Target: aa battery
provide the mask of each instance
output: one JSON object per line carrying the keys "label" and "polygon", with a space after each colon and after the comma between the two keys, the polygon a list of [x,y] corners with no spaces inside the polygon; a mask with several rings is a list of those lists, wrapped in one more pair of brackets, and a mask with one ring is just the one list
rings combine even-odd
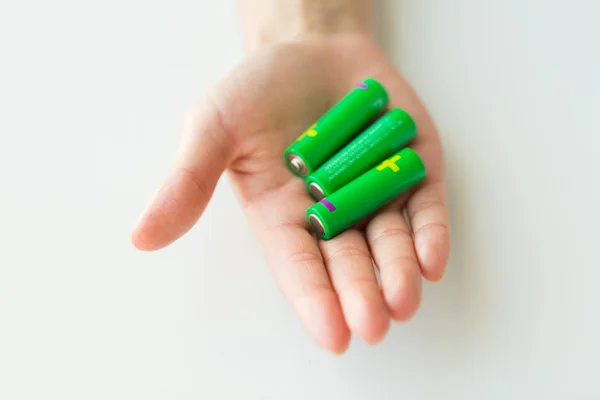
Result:
{"label": "aa battery", "polygon": [[312,230],[323,239],[329,239],[349,228],[357,222],[385,205],[402,193],[408,191],[426,178],[426,169],[419,155],[413,149],[405,148],[379,164],[329,196],[316,203],[308,209],[306,215]]}
{"label": "aa battery", "polygon": [[398,108],[394,108],[381,117],[361,134],[356,137],[306,178],[306,184],[310,194],[317,200],[323,199],[364,173],[382,160],[397,152],[408,144],[417,135],[417,128],[412,118],[404,111]]}
{"label": "aa battery", "polygon": [[382,112],[388,103],[388,94],[382,85],[374,79],[368,78],[359,84],[318,120],[291,145],[284,153],[285,160],[291,171],[303,178],[315,170],[360,132]]}

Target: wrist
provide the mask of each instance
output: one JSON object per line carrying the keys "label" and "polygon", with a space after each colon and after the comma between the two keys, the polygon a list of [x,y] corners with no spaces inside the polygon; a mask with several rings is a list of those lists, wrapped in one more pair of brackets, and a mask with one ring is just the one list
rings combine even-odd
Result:
{"label": "wrist", "polygon": [[242,25],[246,47],[251,49],[256,47],[318,36],[326,36],[350,34],[371,34],[372,14],[372,0],[239,0]]}

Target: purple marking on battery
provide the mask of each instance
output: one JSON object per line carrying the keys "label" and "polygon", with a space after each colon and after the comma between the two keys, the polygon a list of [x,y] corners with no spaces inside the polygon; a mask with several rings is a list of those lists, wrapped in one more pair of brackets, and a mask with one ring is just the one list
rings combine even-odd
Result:
{"label": "purple marking on battery", "polygon": [[326,199],[323,199],[319,202],[322,204],[331,212],[335,211],[336,209],[334,205]]}
{"label": "purple marking on battery", "polygon": [[368,89],[368,85],[367,84],[363,82],[364,83],[360,83],[357,87],[364,90]]}

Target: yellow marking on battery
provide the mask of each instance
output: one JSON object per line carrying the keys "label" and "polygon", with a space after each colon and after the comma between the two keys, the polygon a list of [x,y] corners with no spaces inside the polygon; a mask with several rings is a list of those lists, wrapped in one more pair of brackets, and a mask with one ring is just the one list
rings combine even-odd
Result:
{"label": "yellow marking on battery", "polygon": [[395,163],[401,159],[401,156],[397,155],[395,155],[392,157],[384,161],[376,168],[378,171],[382,171],[387,168],[390,168],[394,173],[399,171],[400,170],[398,166]]}
{"label": "yellow marking on battery", "polygon": [[303,139],[307,136],[312,137],[314,137],[318,135],[318,133],[314,128],[316,127],[316,123],[315,123],[305,132],[296,140],[299,141]]}

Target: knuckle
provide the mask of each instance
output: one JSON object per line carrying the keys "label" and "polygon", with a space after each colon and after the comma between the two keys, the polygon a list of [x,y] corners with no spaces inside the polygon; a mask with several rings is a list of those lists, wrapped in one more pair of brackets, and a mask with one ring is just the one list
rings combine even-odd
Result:
{"label": "knuckle", "polygon": [[445,208],[445,203],[440,200],[431,200],[429,201],[424,201],[412,207],[409,213],[409,219],[413,220],[420,214],[424,212],[437,209],[442,210]]}
{"label": "knuckle", "polygon": [[377,265],[381,271],[386,270],[392,268],[397,268],[402,267],[402,269],[407,269],[407,267],[413,267],[417,270],[420,270],[419,264],[414,256],[410,255],[397,255],[380,261]]}
{"label": "knuckle", "polygon": [[449,228],[447,224],[440,222],[430,222],[432,223],[427,223],[419,227],[415,232],[415,236],[416,236],[420,233],[426,231],[424,230],[437,229],[445,232],[449,232]]}
{"label": "knuckle", "polygon": [[412,240],[412,235],[410,231],[406,228],[385,228],[375,233],[372,238],[371,241],[373,245],[380,241],[380,240],[385,238],[404,239],[402,240],[408,239]]}
{"label": "knuckle", "polygon": [[313,251],[297,251],[292,253],[288,256],[288,260],[291,265],[295,265],[312,264],[321,262],[321,258],[319,254]]}
{"label": "knuckle", "polygon": [[362,259],[366,260],[371,261],[371,254],[367,251],[363,249],[351,246],[342,246],[332,251],[327,253],[324,257],[325,263],[329,264],[329,263],[346,259]]}
{"label": "knuckle", "polygon": [[196,172],[188,168],[182,167],[178,167],[179,173],[188,180],[192,182],[194,186],[197,189],[201,196],[209,196],[211,192],[206,181],[199,176]]}

